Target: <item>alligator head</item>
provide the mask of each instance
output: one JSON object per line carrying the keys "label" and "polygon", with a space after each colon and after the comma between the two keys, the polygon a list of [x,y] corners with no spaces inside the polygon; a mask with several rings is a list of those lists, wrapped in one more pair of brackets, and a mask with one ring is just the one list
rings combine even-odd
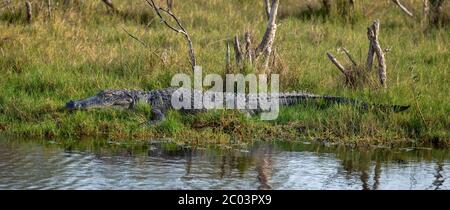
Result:
{"label": "alligator head", "polygon": [[84,99],[73,101],[69,101],[66,105],[66,109],[71,110],[81,109],[100,108],[112,107],[125,108],[129,108],[134,104],[141,92],[137,91],[123,90],[104,90],[94,96]]}

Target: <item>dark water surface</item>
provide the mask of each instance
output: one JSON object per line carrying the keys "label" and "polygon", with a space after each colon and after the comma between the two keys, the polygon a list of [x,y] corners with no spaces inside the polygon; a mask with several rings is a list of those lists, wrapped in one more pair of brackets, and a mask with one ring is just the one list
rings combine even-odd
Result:
{"label": "dark water surface", "polygon": [[400,149],[392,150],[386,149],[356,150],[340,147],[332,147],[303,143],[257,143],[244,150],[230,150],[181,147],[171,143],[155,142],[144,144],[131,144],[121,145],[113,142],[101,141],[61,142],[33,140],[0,139],[0,189],[356,189],[450,189],[450,151],[426,148],[416,149]]}

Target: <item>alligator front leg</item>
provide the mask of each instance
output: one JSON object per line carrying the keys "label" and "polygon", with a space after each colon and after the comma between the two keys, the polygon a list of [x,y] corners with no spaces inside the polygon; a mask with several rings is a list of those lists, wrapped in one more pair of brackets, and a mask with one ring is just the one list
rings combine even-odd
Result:
{"label": "alligator front leg", "polygon": [[165,114],[159,109],[152,109],[151,112],[152,115],[151,116],[148,123],[151,125],[155,125],[162,122],[166,119]]}

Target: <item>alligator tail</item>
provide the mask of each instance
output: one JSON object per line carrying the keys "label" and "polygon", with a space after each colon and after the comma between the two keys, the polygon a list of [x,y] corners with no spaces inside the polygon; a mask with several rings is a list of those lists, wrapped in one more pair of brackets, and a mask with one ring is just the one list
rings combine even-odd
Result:
{"label": "alligator tail", "polygon": [[371,104],[352,99],[346,97],[334,96],[319,95],[304,93],[297,93],[292,93],[280,94],[280,105],[285,106],[289,106],[304,103],[308,101],[324,101],[331,104],[345,104],[350,105],[366,110],[372,108],[378,109],[384,111],[388,111],[401,112],[405,111],[410,108],[410,106],[398,105],[373,104]]}

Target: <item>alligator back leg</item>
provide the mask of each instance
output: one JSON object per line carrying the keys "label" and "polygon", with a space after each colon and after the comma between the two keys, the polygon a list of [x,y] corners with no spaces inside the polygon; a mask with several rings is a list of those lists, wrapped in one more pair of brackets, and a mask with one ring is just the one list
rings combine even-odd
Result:
{"label": "alligator back leg", "polygon": [[151,110],[151,116],[149,120],[149,125],[154,125],[164,121],[166,119],[165,114],[165,113],[170,107],[171,106],[170,101],[170,92],[163,90],[159,90],[157,91],[152,91],[152,92],[149,97],[147,102],[151,105],[152,109]]}

